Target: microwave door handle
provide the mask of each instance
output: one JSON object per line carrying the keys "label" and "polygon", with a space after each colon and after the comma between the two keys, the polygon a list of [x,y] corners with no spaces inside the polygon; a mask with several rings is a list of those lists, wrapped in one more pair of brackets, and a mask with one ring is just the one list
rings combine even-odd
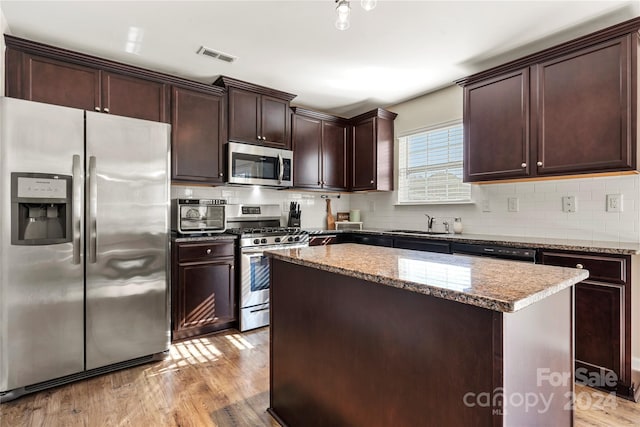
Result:
{"label": "microwave door handle", "polygon": [[278,183],[281,184],[283,179],[284,169],[284,165],[283,158],[281,154],[278,154],[279,168],[279,172]]}

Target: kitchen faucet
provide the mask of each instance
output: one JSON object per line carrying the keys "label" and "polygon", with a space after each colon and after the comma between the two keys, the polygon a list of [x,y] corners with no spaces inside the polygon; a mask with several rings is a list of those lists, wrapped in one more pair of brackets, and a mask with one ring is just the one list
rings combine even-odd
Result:
{"label": "kitchen faucet", "polygon": [[425,215],[427,218],[427,231],[432,233],[433,223],[435,219],[434,217],[429,215],[430,214],[425,214]]}

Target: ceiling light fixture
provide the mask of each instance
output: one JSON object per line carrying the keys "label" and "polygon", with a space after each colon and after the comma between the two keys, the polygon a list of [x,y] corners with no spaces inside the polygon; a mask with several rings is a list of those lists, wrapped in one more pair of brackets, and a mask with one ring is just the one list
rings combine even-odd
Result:
{"label": "ceiling light fixture", "polygon": [[345,30],[349,28],[350,24],[349,20],[350,14],[350,6],[348,0],[336,0],[337,5],[336,9],[338,17],[335,23],[336,28],[340,30]]}
{"label": "ceiling light fixture", "polygon": [[[342,30],[347,30],[350,26],[350,13],[351,9],[349,0],[335,0],[335,3],[337,3],[336,11],[338,16],[335,25],[337,29]],[[378,0],[361,0],[361,5],[364,10],[369,11],[375,8]]]}

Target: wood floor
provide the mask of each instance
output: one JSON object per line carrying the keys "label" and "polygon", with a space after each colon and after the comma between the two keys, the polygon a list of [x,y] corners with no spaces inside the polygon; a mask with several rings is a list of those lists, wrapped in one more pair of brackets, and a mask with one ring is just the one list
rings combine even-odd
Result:
{"label": "wood floor", "polygon": [[[45,426],[49,427],[92,426],[130,426],[134,427],[181,426],[275,426],[279,425],[265,412],[268,406],[269,368],[269,328],[241,334],[235,331],[183,342],[173,345],[168,358],[163,361],[129,369],[37,393],[0,405],[0,426]],[[586,387],[577,387],[575,425],[579,427],[594,426],[640,426],[640,405],[621,399],[607,400],[605,394]]]}

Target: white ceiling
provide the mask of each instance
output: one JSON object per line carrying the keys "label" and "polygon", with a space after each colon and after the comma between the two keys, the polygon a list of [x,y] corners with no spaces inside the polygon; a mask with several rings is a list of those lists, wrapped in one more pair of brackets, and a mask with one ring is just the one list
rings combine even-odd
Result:
{"label": "white ceiling", "polygon": [[[457,79],[556,44],[640,15],[640,1],[413,1],[379,0],[376,9],[365,12],[357,0],[352,0],[351,28],[341,32],[334,27],[336,17],[334,0],[260,1],[25,1],[0,0],[0,5],[12,35],[30,39],[208,83],[213,82],[218,75],[224,75],[299,95],[292,104],[349,117],[379,106],[389,106],[448,85]],[[237,57],[232,65],[195,54],[201,44]],[[128,37],[136,31],[139,36],[133,44],[134,54],[126,51]]]}

